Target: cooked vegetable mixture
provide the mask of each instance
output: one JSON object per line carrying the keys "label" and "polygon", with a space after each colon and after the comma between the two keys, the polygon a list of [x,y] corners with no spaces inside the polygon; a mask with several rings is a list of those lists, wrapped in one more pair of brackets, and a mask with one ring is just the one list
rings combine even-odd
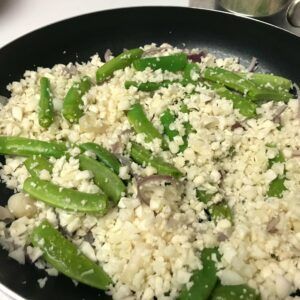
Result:
{"label": "cooked vegetable mixture", "polygon": [[5,155],[0,174],[2,180],[14,193],[0,209],[0,243],[8,252],[9,257],[24,265],[26,256],[40,269],[45,269],[45,277],[38,280],[41,288],[47,283],[48,276],[57,276],[59,272],[78,282],[103,290],[115,299],[178,299],[182,300],[291,299],[299,294],[300,284],[300,96],[290,80],[276,75],[249,71],[235,58],[221,59],[197,49],[179,49],[166,44],[159,46],[153,44],[119,53],[114,57],[107,52],[103,63],[97,54],[87,63],[62,65],[25,72],[23,79],[7,86],[12,95],[6,105],[0,105],[0,154]]}

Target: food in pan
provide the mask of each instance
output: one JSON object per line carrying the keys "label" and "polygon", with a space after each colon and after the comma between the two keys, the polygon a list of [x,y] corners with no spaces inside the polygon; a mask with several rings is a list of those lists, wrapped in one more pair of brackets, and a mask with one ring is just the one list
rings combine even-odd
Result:
{"label": "food in pan", "polygon": [[51,69],[38,67],[36,71],[26,71],[23,79],[8,86],[11,96],[0,112],[0,153],[6,157],[1,169],[1,179],[14,193],[0,210],[0,241],[11,257],[23,264],[27,256],[37,267],[45,269],[45,277],[39,281],[42,288],[48,277],[62,273],[75,281],[103,290],[116,299],[286,299],[296,293],[300,286],[300,140],[299,91],[290,80],[277,75],[255,72],[255,59],[248,69],[235,58],[229,57],[221,59],[198,49],[181,49],[165,44],[158,47],[153,44],[124,52],[114,57],[108,50],[103,63],[96,54],[89,62],[55,66]]}

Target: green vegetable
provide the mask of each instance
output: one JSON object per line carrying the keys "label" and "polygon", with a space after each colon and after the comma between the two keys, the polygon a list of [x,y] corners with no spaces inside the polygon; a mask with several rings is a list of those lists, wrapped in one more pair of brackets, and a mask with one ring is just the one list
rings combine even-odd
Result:
{"label": "green vegetable", "polygon": [[82,253],[79,250],[75,245],[68,240],[57,230],[49,223],[47,221],[43,221],[40,225],[34,228],[31,235],[31,241],[34,246],[40,248],[43,253],[43,257],[46,261],[60,272],[69,277],[82,283],[100,289],[107,289],[112,282],[109,277],[100,266],[93,262]]}
{"label": "green vegetable", "polygon": [[202,202],[206,204],[211,201],[214,195],[214,194],[207,193],[205,190],[197,189],[196,192],[196,196],[198,200],[198,201]]}
{"label": "green vegetable", "polygon": [[173,55],[157,57],[152,57],[142,58],[134,61],[133,64],[134,68],[139,71],[143,71],[144,70],[148,67],[152,69],[153,70],[161,69],[162,71],[166,71],[175,72],[180,71],[184,69],[188,61],[187,59],[187,55],[183,53],[179,53]]}
{"label": "green vegetable", "polygon": [[270,161],[269,162],[268,167],[270,168],[276,163],[283,163],[285,160],[283,153],[280,150],[277,155],[273,158],[268,160]]}
{"label": "green vegetable", "polygon": [[193,284],[189,289],[185,286],[182,290],[177,300],[204,300],[209,299],[212,292],[218,281],[216,263],[220,258],[219,251],[215,248],[205,248],[201,254],[201,258],[203,269],[194,271],[193,276],[192,274],[191,280]]}
{"label": "green vegetable", "polygon": [[220,283],[214,290],[211,295],[211,300],[259,300],[260,296],[257,294],[255,290],[243,284],[239,285],[222,286]]}
{"label": "green vegetable", "polygon": [[42,170],[45,170],[49,172],[50,174],[52,171],[52,164],[45,158],[41,156],[38,156],[34,155],[34,156],[27,158],[24,164],[30,175],[34,177],[34,176],[39,177]]}
{"label": "green vegetable", "polygon": [[92,172],[94,176],[94,180],[95,184],[99,186],[107,196],[111,199],[117,204],[122,195],[126,191],[126,187],[120,178],[110,169],[100,162],[94,159],[84,155],[79,155],[80,168],[84,170],[88,170]]}
{"label": "green vegetable", "polygon": [[50,88],[50,82],[48,78],[44,77],[43,76],[40,80],[40,96],[39,103],[38,118],[40,126],[47,128],[53,123],[54,117],[54,113],[53,102],[51,93]]}
{"label": "green vegetable", "polygon": [[218,221],[221,219],[228,219],[232,224],[233,222],[233,217],[232,212],[229,206],[224,202],[219,202],[221,203],[214,204],[209,208],[209,212],[213,221]]}
{"label": "green vegetable", "polygon": [[108,205],[106,196],[102,194],[92,194],[80,192],[73,189],[66,188],[60,187],[48,181],[40,179],[36,177],[28,177],[25,181],[23,185],[23,190],[31,196],[36,199],[44,202],[51,206],[61,208],[67,210],[89,213],[99,213],[103,214],[107,211]]}
{"label": "green vegetable", "polygon": [[[185,67],[183,76],[183,80],[186,84],[189,83],[194,83],[198,80],[200,80],[200,68],[199,67],[196,63],[187,63]],[[195,80],[194,77],[195,77],[199,78]]]}
{"label": "green vegetable", "polygon": [[243,77],[238,73],[232,72],[221,68],[215,67],[213,68],[209,67],[205,69],[203,75],[204,79],[209,80],[227,87],[248,96],[251,100],[258,101],[286,101],[294,97],[289,93],[285,91],[273,90],[266,88],[262,88],[254,83],[254,82],[248,79]]}
{"label": "green vegetable", "polygon": [[268,88],[268,85],[270,85],[275,89],[280,90],[284,90],[289,91],[292,87],[292,82],[289,80],[283,77],[277,76],[271,74],[259,73],[250,73],[252,74],[246,73],[239,73],[239,75],[250,80],[260,87]]}
{"label": "green vegetable", "polygon": [[63,104],[62,113],[65,119],[69,121],[71,123],[78,123],[78,122],[80,118],[83,114],[83,103],[82,96],[90,89],[91,85],[91,81],[89,77],[88,76],[84,76],[80,81],[81,82],[75,82],[69,90],[66,95],[64,99]]}
{"label": "green vegetable", "polygon": [[177,81],[163,80],[165,81],[159,82],[149,82],[141,83],[134,81],[126,81],[125,84],[125,88],[128,89],[132,86],[136,87],[139,91],[143,91],[148,92],[155,91],[163,87],[167,87],[172,84],[177,83],[179,82]]}
{"label": "green vegetable", "polygon": [[287,189],[284,184],[286,178],[284,177],[286,176],[279,176],[276,178],[270,183],[269,188],[267,194],[270,197],[275,197],[282,198],[283,194],[284,191],[287,190]]}
{"label": "green vegetable", "polygon": [[235,92],[231,91],[225,87],[219,84],[214,83],[210,83],[211,86],[215,91],[218,95],[232,101],[234,109],[238,109],[240,113],[246,117],[251,118],[255,117],[256,116],[256,112],[257,104]]}
{"label": "green vegetable", "polygon": [[121,165],[118,160],[115,155],[111,153],[99,144],[89,142],[87,143],[81,144],[79,147],[84,151],[90,151],[96,154],[97,158],[105,165],[115,172],[118,176]]}
{"label": "green vegetable", "polygon": [[7,136],[0,136],[0,154],[7,155],[29,156],[36,155],[42,155],[46,157],[53,157],[58,158],[64,155],[67,150],[66,144],[55,142],[49,142],[36,140],[27,138],[12,136],[11,137]]}
{"label": "green vegetable", "polygon": [[176,178],[181,178],[182,174],[179,170],[159,157],[153,156],[153,154],[142,146],[136,143],[132,142],[132,145],[130,153],[130,157],[137,163],[141,165],[145,164],[153,166],[157,171],[158,174],[172,176]]}
{"label": "green vegetable", "polygon": [[150,142],[154,139],[157,138],[161,140],[163,144],[164,143],[162,135],[159,132],[147,118],[142,107],[139,103],[135,103],[137,104],[132,105],[130,109],[127,114],[127,115],[129,122],[134,129],[136,133],[141,133],[145,134],[146,138],[145,139],[146,142]]}
{"label": "green vegetable", "polygon": [[115,71],[119,70],[131,65],[133,61],[141,57],[143,53],[142,49],[136,48],[138,49],[133,49],[125,51],[116,57],[107,62],[99,68],[98,69],[96,73],[96,77],[97,83],[101,83],[107,79],[112,76]]}

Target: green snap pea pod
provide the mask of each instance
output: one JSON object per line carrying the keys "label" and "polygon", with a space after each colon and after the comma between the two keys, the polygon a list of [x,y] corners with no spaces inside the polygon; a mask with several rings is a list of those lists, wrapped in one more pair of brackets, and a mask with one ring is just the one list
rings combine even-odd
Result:
{"label": "green snap pea pod", "polygon": [[125,51],[116,57],[107,62],[99,68],[98,69],[96,73],[96,77],[97,83],[101,83],[107,79],[112,76],[115,71],[119,70],[131,65],[133,61],[140,58],[143,54],[143,50],[138,48],[137,49],[133,49]]}
{"label": "green snap pea pod", "polygon": [[89,143],[84,143],[78,146],[84,151],[90,151],[94,153],[101,162],[112,170],[113,170],[118,176],[121,165],[119,161],[116,156],[111,153],[99,144],[88,142]]}
{"label": "green snap pea pod", "polygon": [[215,194],[211,194],[205,191],[206,190],[197,189],[196,192],[196,196],[198,200],[199,201],[204,203],[207,204],[211,201],[214,195]]}
{"label": "green snap pea pod", "polygon": [[43,258],[60,272],[68,277],[87,285],[100,289],[107,289],[112,282],[110,278],[101,267],[88,258],[72,243],[68,240],[56,229],[47,221],[43,221],[41,224],[33,229],[30,239],[33,246],[40,248],[43,253]]}
{"label": "green snap pea pod", "polygon": [[244,284],[238,285],[222,286],[224,285],[219,284],[213,291],[210,299],[213,300],[258,300],[260,299],[260,295],[256,293],[257,292],[253,289]]}
{"label": "green snap pea pod", "polygon": [[158,174],[165,175],[174,176],[172,177],[179,179],[182,175],[182,174],[177,168],[166,162],[162,159],[159,157],[155,156],[149,151],[142,146],[134,142],[132,142],[131,150],[130,153],[130,157],[137,163],[141,165],[145,164],[153,166],[157,171]]}
{"label": "green snap pea pod", "polygon": [[108,197],[116,203],[118,203],[121,197],[125,193],[126,189],[124,184],[120,178],[112,171],[102,163],[94,159],[84,155],[79,155],[80,168],[84,170],[88,170],[92,172],[94,176],[94,180],[95,184],[99,186]]}
{"label": "green snap pea pod", "polygon": [[228,219],[232,224],[233,222],[233,217],[232,212],[229,206],[224,202],[219,202],[221,203],[214,204],[209,208],[209,212],[213,221],[218,221],[221,219]]}
{"label": "green snap pea pod", "polygon": [[53,157],[58,158],[64,155],[67,150],[66,144],[55,142],[49,142],[31,139],[22,137],[12,136],[0,136],[0,154],[7,155],[31,156],[34,155],[42,155],[46,157]]}
{"label": "green snap pea pod", "polygon": [[184,69],[188,61],[187,59],[187,55],[183,53],[179,53],[173,55],[157,57],[151,57],[141,58],[134,61],[133,64],[134,68],[139,71],[143,71],[144,70],[148,67],[154,70],[160,69],[164,71],[176,72]]}
{"label": "green snap pea pod", "polygon": [[286,178],[284,177],[286,176],[278,176],[270,183],[269,188],[267,194],[270,197],[275,197],[282,198],[283,194],[284,191],[287,190],[287,189],[284,184]]}
{"label": "green snap pea pod", "polygon": [[210,68],[210,67],[205,69],[203,76],[206,80],[209,80],[218,83],[227,87],[243,94],[244,95],[248,95],[251,100],[256,101],[286,101],[294,97],[293,95],[286,91],[272,90],[269,88],[263,88],[256,84],[252,81],[242,76],[238,73],[232,72],[218,67]]}
{"label": "green snap pea pod", "polygon": [[247,117],[251,118],[256,116],[256,112],[257,104],[253,102],[247,98],[226,88],[226,87],[216,83],[210,83],[210,85],[215,91],[218,95],[232,101],[234,109],[238,109],[240,113],[246,117]]}
{"label": "green snap pea pod", "polygon": [[157,138],[161,140],[164,145],[164,141],[162,136],[159,132],[147,118],[144,111],[142,107],[139,103],[135,103],[137,104],[132,105],[130,109],[127,114],[127,119],[128,117],[129,122],[134,129],[136,133],[144,133],[146,137],[145,141],[150,143],[153,139]]}
{"label": "green snap pea pod", "polygon": [[155,91],[163,87],[167,87],[172,84],[177,83],[179,82],[177,81],[163,80],[165,81],[159,82],[147,82],[141,83],[134,81],[126,81],[125,84],[125,88],[128,89],[132,86],[136,87],[139,91],[141,91],[150,92]]}
{"label": "green snap pea pod", "polygon": [[184,70],[183,77],[183,81],[186,83],[194,83],[198,80],[200,79],[200,70],[199,66],[195,63],[187,63]]}
{"label": "green snap pea pod", "polygon": [[270,85],[275,89],[280,90],[284,90],[289,91],[292,87],[292,83],[290,80],[283,77],[270,74],[258,73],[250,73],[252,74],[246,73],[239,73],[239,75],[250,80],[260,87],[268,87],[268,85]]}
{"label": "green snap pea pod", "polygon": [[53,123],[54,117],[54,110],[52,97],[50,89],[50,82],[48,78],[44,77],[43,76],[40,80],[40,97],[39,101],[38,118],[40,126],[47,128]]}
{"label": "green snap pea pod", "polygon": [[62,113],[65,119],[69,121],[71,123],[78,123],[78,122],[80,118],[83,114],[83,103],[82,96],[90,89],[91,85],[91,80],[88,76],[84,76],[80,81],[81,82],[75,82],[69,90],[66,95],[64,99],[63,104]]}
{"label": "green snap pea pod", "polygon": [[212,292],[218,281],[216,263],[219,260],[220,256],[216,248],[206,248],[201,252],[202,269],[194,271],[190,281],[194,284],[188,290],[186,286],[183,288],[177,300],[204,300],[209,299]]}
{"label": "green snap pea pod", "polygon": [[52,169],[53,167],[51,163],[45,158],[41,156],[37,156],[35,155],[31,157],[30,157],[25,160],[24,164],[31,176],[34,176],[39,177],[42,170],[45,170],[49,172],[50,173],[52,173]]}
{"label": "green snap pea pod", "polygon": [[61,208],[66,210],[82,212],[89,213],[99,213],[103,214],[107,211],[108,203],[106,195],[97,193],[98,194],[92,194],[80,192],[73,189],[68,188],[64,188],[54,184],[50,181],[42,180],[36,177],[28,177],[25,181],[23,185],[23,190],[31,196],[36,199],[46,203],[51,206]]}

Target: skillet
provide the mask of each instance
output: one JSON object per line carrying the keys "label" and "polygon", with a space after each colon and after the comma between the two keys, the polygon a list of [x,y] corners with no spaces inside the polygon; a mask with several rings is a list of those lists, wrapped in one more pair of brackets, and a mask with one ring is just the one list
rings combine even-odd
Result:
{"label": "skillet", "polygon": [[[191,48],[195,47],[204,48],[221,56],[238,56],[246,65],[253,55],[259,59],[262,69],[287,77],[299,84],[300,78],[300,38],[286,31],[259,21],[235,16],[228,13],[207,10],[173,7],[137,7],[103,11],[77,17],[47,26],[26,35],[9,44],[0,50],[0,95],[9,96],[5,86],[10,82],[20,79],[25,70],[34,69],[38,66],[50,67],[58,63],[79,62],[88,60],[90,56],[98,52],[102,55],[108,47],[115,54],[122,52],[123,48],[132,48],[152,42],[160,43],[167,42],[175,46]],[[49,277],[45,287],[41,290],[37,283],[37,279],[45,277],[46,273],[37,269],[29,263],[21,265],[7,257],[7,252],[0,249],[0,289],[5,290],[8,294],[13,295],[12,291],[27,299],[42,300],[59,299],[85,300],[94,299],[109,299],[111,298],[96,290],[80,284],[76,288],[71,280],[61,275],[57,277]],[[4,205],[12,192],[5,188],[4,184],[0,183],[0,205]]]}

